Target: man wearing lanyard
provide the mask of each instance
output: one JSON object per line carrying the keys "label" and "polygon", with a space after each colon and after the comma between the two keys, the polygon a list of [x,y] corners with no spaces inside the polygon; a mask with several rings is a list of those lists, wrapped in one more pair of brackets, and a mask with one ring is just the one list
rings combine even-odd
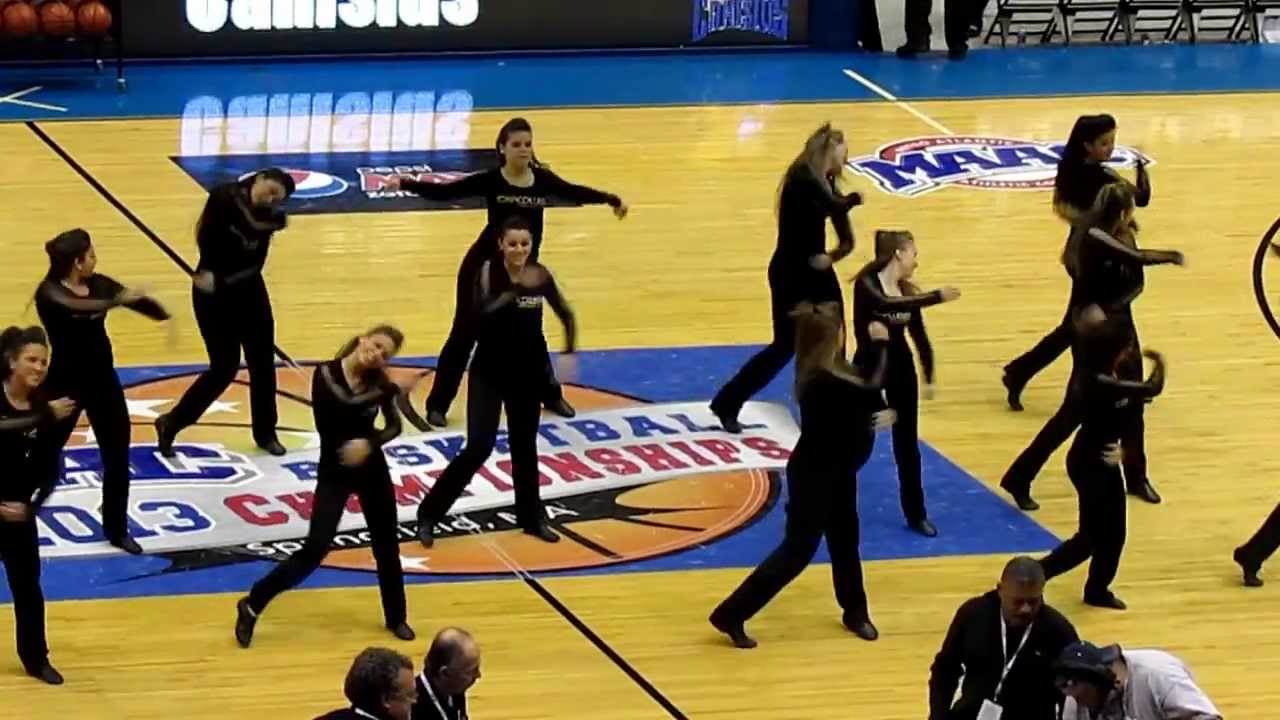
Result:
{"label": "man wearing lanyard", "polygon": [[412,710],[412,720],[468,720],[465,692],[480,678],[480,648],[468,632],[457,628],[446,628],[436,635],[426,655],[423,672],[417,677],[416,684],[418,699]]}
{"label": "man wearing lanyard", "polygon": [[[957,612],[931,670],[929,687],[930,720],[1056,720],[1061,697],[1054,685],[1053,662],[1065,647],[1079,638],[1072,624],[1060,613],[1043,602],[1045,576],[1039,563],[1030,557],[1015,557],[1005,567],[996,590],[966,601]],[[964,677],[959,699],[955,700],[955,691]]]}
{"label": "man wearing lanyard", "polygon": [[1117,645],[1100,648],[1082,640],[1065,649],[1055,665],[1058,686],[1067,697],[1061,720],[1222,720],[1222,716],[1197,683],[1185,664],[1173,655],[1157,650],[1123,650]]}
{"label": "man wearing lanyard", "polygon": [[344,693],[352,707],[331,712],[315,720],[410,720],[412,708],[416,699],[412,660],[392,650],[377,647],[364,650],[356,658],[347,674],[344,685]]}

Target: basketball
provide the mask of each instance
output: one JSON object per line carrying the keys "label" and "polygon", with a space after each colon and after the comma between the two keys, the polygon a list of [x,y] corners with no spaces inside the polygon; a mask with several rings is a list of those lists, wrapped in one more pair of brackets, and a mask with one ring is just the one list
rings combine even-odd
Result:
{"label": "basketball", "polygon": [[70,36],[76,31],[76,20],[74,12],[62,0],[54,0],[43,4],[39,8],[40,23],[44,33],[51,36]]}
{"label": "basketball", "polygon": [[96,0],[91,0],[80,5],[76,13],[79,30],[84,35],[104,35],[111,29],[112,21],[112,16],[109,10],[103,3]]}
{"label": "basketball", "polygon": [[4,35],[15,38],[24,38],[35,34],[39,28],[38,18],[35,11],[26,2],[14,2],[5,6],[0,13]]}

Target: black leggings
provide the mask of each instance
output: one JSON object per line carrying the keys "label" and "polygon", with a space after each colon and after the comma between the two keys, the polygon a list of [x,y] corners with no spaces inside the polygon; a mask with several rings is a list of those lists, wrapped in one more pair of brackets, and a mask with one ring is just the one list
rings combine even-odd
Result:
{"label": "black leggings", "polygon": [[52,398],[67,396],[76,402],[76,409],[71,415],[55,424],[45,439],[48,454],[44,461],[57,478],[62,474],[61,453],[74,430],[82,412],[86,412],[97,444],[102,466],[102,503],[101,514],[104,533],[108,540],[120,539],[128,535],[128,500],[130,484],[129,448],[131,436],[131,423],[123,388],[113,367],[75,378],[73,384],[61,370],[51,374]]}
{"label": "black leggings", "polygon": [[[825,534],[830,557],[833,583],[837,601],[848,620],[870,620],[860,557],[856,468],[823,466],[811,466],[793,455],[787,466],[787,483],[789,498],[784,536],[781,542],[771,553],[712,614],[713,622],[724,626],[741,625],[754,616],[807,567]],[[874,438],[869,434],[865,441],[868,449]]]}
{"label": "black leggings", "polygon": [[927,514],[922,476],[922,465],[918,434],[919,388],[914,358],[908,353],[904,355],[898,354],[891,358],[885,385],[885,395],[888,406],[896,411],[897,419],[892,427],[893,448],[900,490],[900,504],[907,523],[914,525],[927,519]]}
{"label": "black leggings", "polygon": [[[468,250],[459,267],[456,283],[455,311],[448,337],[438,356],[436,370],[426,402],[426,411],[446,414],[456,397],[477,339],[473,316],[474,295],[479,271],[485,260],[496,258],[496,240],[491,238],[486,230]],[[549,407],[559,402],[563,396],[562,388],[557,380],[548,354],[545,367],[546,381],[541,394],[541,403]]]}
{"label": "black leggings", "polygon": [[197,422],[210,405],[231,385],[239,371],[242,347],[249,377],[253,439],[261,446],[277,440],[276,372],[274,358],[274,319],[267,289],[261,277],[245,280],[245,287],[212,295],[193,288],[193,309],[209,358],[209,368],[198,377],[168,415],[169,426],[174,434]]}
{"label": "black leggings", "polygon": [[530,389],[530,382],[536,387],[536,378],[525,383],[518,378],[505,378],[501,385],[480,374],[471,373],[468,382],[467,417],[467,438],[463,450],[451,461],[420,505],[418,511],[419,522],[431,525],[441,522],[466,486],[492,453],[496,440],[501,411],[505,407],[507,416],[508,438],[512,462],[516,512],[519,525],[525,529],[536,529],[546,522],[540,494],[538,460],[536,442],[541,409],[535,391]]}
{"label": "black leggings", "polygon": [[18,656],[28,672],[37,672],[46,665],[48,653],[45,630],[45,602],[39,580],[41,569],[38,548],[38,534],[35,518],[20,522],[0,521],[0,552],[13,601]]}
{"label": "black leggings", "polygon": [[1251,566],[1259,567],[1269,559],[1280,546],[1280,505],[1277,505],[1264,523],[1247,543],[1240,548],[1241,557]]}
{"label": "black leggings", "polygon": [[301,549],[279,564],[253,586],[249,594],[249,607],[259,615],[277,595],[298,585],[317,569],[328,554],[349,497],[357,494],[368,526],[386,625],[393,628],[406,620],[406,601],[399,547],[397,511],[389,472],[380,450],[374,449],[374,454],[364,467],[333,469],[322,466],[316,486],[308,535]]}
{"label": "black leggings", "polygon": [[[806,301],[816,302],[835,301],[840,303],[843,318],[843,301],[837,275],[833,268],[823,272],[812,271],[805,279],[787,277],[771,263],[768,275],[769,281],[773,338],[769,344],[750,358],[734,377],[719,390],[711,403],[712,411],[723,417],[736,418],[743,405],[772,381],[793,357],[795,350],[795,328],[790,313],[798,303]],[[804,291],[806,280],[812,281]]]}
{"label": "black leggings", "polygon": [[1074,334],[1072,326],[1072,308],[1068,307],[1063,320],[1031,349],[1005,365],[1004,371],[1011,385],[1020,388],[1028,384],[1033,377],[1051,364],[1071,347]]}
{"label": "black leggings", "polygon": [[1105,597],[1117,573],[1126,537],[1126,518],[1125,487],[1118,467],[1110,466],[1101,461],[1102,448],[1095,443],[1082,441],[1078,436],[1068,454],[1066,466],[1071,481],[1079,497],[1078,531],[1041,560],[1047,579],[1061,575],[1090,559],[1090,564],[1084,594],[1086,598]]}

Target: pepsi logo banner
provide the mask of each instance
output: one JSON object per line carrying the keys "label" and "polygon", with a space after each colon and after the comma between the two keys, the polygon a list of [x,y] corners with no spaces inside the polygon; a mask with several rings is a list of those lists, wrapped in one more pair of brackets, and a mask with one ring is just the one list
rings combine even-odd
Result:
{"label": "pepsi logo banner", "polygon": [[[580,500],[644,486],[721,478],[731,496],[743,495],[741,511],[712,524],[716,532],[733,530],[754,515],[769,497],[769,483],[746,482],[747,493],[732,487],[733,479],[784,468],[799,431],[786,407],[751,402],[742,410],[743,434],[724,433],[704,402],[634,406],[582,413],[575,419],[543,418],[538,441],[543,499],[560,506],[550,512],[587,514],[593,511]],[[265,557],[279,556],[301,547],[297,539],[306,537],[317,472],[318,436],[306,448],[279,457],[242,455],[216,443],[177,443],[175,459],[161,457],[153,444],[134,444],[129,455],[133,477],[129,506],[131,532],[149,554],[233,547]],[[103,541],[99,512],[101,485],[95,446],[68,448],[63,481],[38,518],[43,557],[91,556],[118,552]],[[400,522],[413,523],[419,502],[466,440],[463,432],[447,431],[402,436],[383,448],[390,467]],[[514,506],[510,457],[503,432],[494,453],[453,508],[453,516],[474,515],[463,523],[447,521],[444,532],[485,530],[474,518],[488,518],[489,529]],[[722,514],[730,498],[699,490],[673,488],[673,492],[647,499],[653,506]],[[338,531],[350,534],[366,527],[357,499],[352,496]],[[361,533],[336,543],[361,544]],[[637,506],[640,500],[634,496],[626,505]]]}
{"label": "pepsi logo banner", "polygon": [[[1042,142],[1007,138],[964,136],[929,136],[901,140],[882,146],[872,155],[851,159],[848,164],[849,169],[870,179],[884,192],[904,196],[918,196],[949,186],[960,186],[990,190],[1046,190],[1052,187],[1065,142]],[[1151,158],[1130,147],[1116,146],[1108,165],[1117,168],[1134,167],[1139,158],[1152,165]]]}

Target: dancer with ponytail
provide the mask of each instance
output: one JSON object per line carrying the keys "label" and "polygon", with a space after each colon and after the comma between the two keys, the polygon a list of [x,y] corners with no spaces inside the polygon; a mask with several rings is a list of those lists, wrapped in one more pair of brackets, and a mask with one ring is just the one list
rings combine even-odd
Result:
{"label": "dancer with ponytail", "polygon": [[0,464],[4,469],[0,489],[0,552],[12,598],[18,654],[26,673],[53,686],[63,684],[63,676],[49,663],[45,624],[45,604],[40,582],[39,542],[36,515],[53,490],[57,477],[37,456],[36,445],[55,424],[68,418],[76,409],[73,401],[65,397],[46,402],[42,386],[47,374],[49,351],[45,332],[39,327],[9,327],[0,334],[0,380],[4,386],[0,398]]}
{"label": "dancer with ponytail", "polygon": [[728,636],[737,648],[754,648],[757,642],[746,634],[744,625],[807,567],[824,535],[831,558],[833,583],[845,626],[865,641],[877,640],[878,632],[870,618],[859,552],[859,519],[857,503],[857,473],[870,457],[876,432],[894,423],[895,412],[885,409],[880,391],[886,369],[888,329],[879,322],[871,322],[864,331],[869,341],[861,347],[856,368],[845,361],[843,320],[839,302],[801,303],[789,314],[795,337],[796,375],[795,394],[801,412],[801,432],[786,468],[788,496],[784,537],[778,546],[710,616],[711,625]]}
{"label": "dancer with ponytail", "polygon": [[295,181],[286,171],[271,167],[238,181],[224,183],[212,189],[197,225],[197,243],[201,255],[193,279],[192,300],[194,312],[209,358],[209,366],[187,390],[172,410],[156,419],[155,426],[160,452],[166,457],[174,457],[173,443],[180,432],[198,421],[211,404],[230,386],[238,373],[242,348],[249,376],[252,431],[256,446],[273,455],[283,455],[286,450],[277,437],[276,374],[274,359],[274,321],[269,293],[262,275],[273,234],[287,226],[287,218],[280,206],[295,190]]}
{"label": "dancer with ponytail", "polygon": [[[384,370],[403,345],[404,335],[394,327],[381,324],[347,342],[334,359],[313,369],[312,400],[315,427],[320,436],[319,465],[309,530],[303,547],[254,584],[249,594],[237,603],[236,639],[243,648],[250,646],[257,620],[277,595],[298,585],[317,569],[328,553],[351,494],[357,495],[367,523],[376,567],[386,627],[400,640],[411,641],[416,635],[407,623],[406,603],[399,549],[397,509],[389,469],[382,447],[400,434],[402,426],[396,407],[396,397],[412,388],[394,383]],[[374,426],[380,411],[386,424],[380,432]]]}
{"label": "dancer with ponytail", "polygon": [[[433,384],[426,401],[426,421],[437,427],[446,427],[448,411],[456,395],[476,341],[477,329],[472,323],[475,313],[471,306],[478,268],[486,261],[499,259],[497,250],[503,223],[513,217],[522,218],[527,224],[533,241],[528,261],[537,263],[543,238],[544,209],[557,200],[581,204],[608,204],[619,219],[627,217],[628,206],[616,195],[565,181],[538,162],[533,150],[533,137],[531,125],[524,118],[512,118],[501,128],[496,143],[500,166],[449,183],[441,184],[391,177],[385,187],[389,190],[403,189],[433,201],[444,202],[473,197],[484,197],[488,215],[487,224],[463,258],[457,276],[455,314],[448,338],[440,353]],[[564,417],[572,417],[577,413],[566,400],[546,358],[544,362],[545,377],[539,399],[544,407]]]}
{"label": "dancer with ponytail", "polygon": [[957,299],[960,291],[947,287],[926,293],[920,291],[911,281],[918,264],[918,253],[912,232],[903,230],[878,230],[875,237],[876,258],[859,272],[853,283],[855,338],[860,349],[870,341],[862,329],[874,321],[886,324],[890,332],[888,369],[885,380],[885,394],[888,405],[898,413],[893,430],[893,446],[900,489],[900,502],[908,527],[927,537],[937,536],[937,529],[928,519],[924,494],[918,431],[920,389],[913,354],[906,338],[908,332],[919,354],[925,383],[925,398],[931,398],[935,376],[933,349],[925,329],[921,312],[923,308]]}
{"label": "dancer with ponytail", "polygon": [[97,259],[90,235],[81,228],[60,234],[45,245],[50,263],[49,270],[35,292],[35,307],[49,337],[52,354],[47,383],[52,396],[67,396],[76,402],[76,410],[47,432],[40,451],[50,473],[61,474],[61,452],[73,432],[82,410],[86,412],[101,457],[102,525],[106,541],[130,554],[141,554],[142,548],[130,537],[127,517],[130,482],[129,448],[132,428],[124,392],[115,369],[113,348],[105,327],[108,310],[122,305],[155,321],[170,320],[166,309],[140,289],[128,289],[110,277],[96,272]]}
{"label": "dancer with ponytail", "polygon": [[[772,380],[792,358],[795,348],[794,328],[790,313],[798,303],[838,303],[843,313],[843,298],[834,265],[854,251],[855,239],[848,215],[851,209],[863,202],[860,194],[841,195],[835,183],[847,161],[848,153],[843,132],[827,123],[810,135],[799,155],[791,162],[780,183],[776,210],[778,231],[775,250],[769,262],[767,275],[770,292],[773,338],[767,346],[748,360],[732,379],[721,388],[711,402],[711,409],[726,430],[735,433],[742,432],[738,416],[742,406]],[[829,218],[836,232],[839,244],[832,250],[827,250],[825,225]]]}

